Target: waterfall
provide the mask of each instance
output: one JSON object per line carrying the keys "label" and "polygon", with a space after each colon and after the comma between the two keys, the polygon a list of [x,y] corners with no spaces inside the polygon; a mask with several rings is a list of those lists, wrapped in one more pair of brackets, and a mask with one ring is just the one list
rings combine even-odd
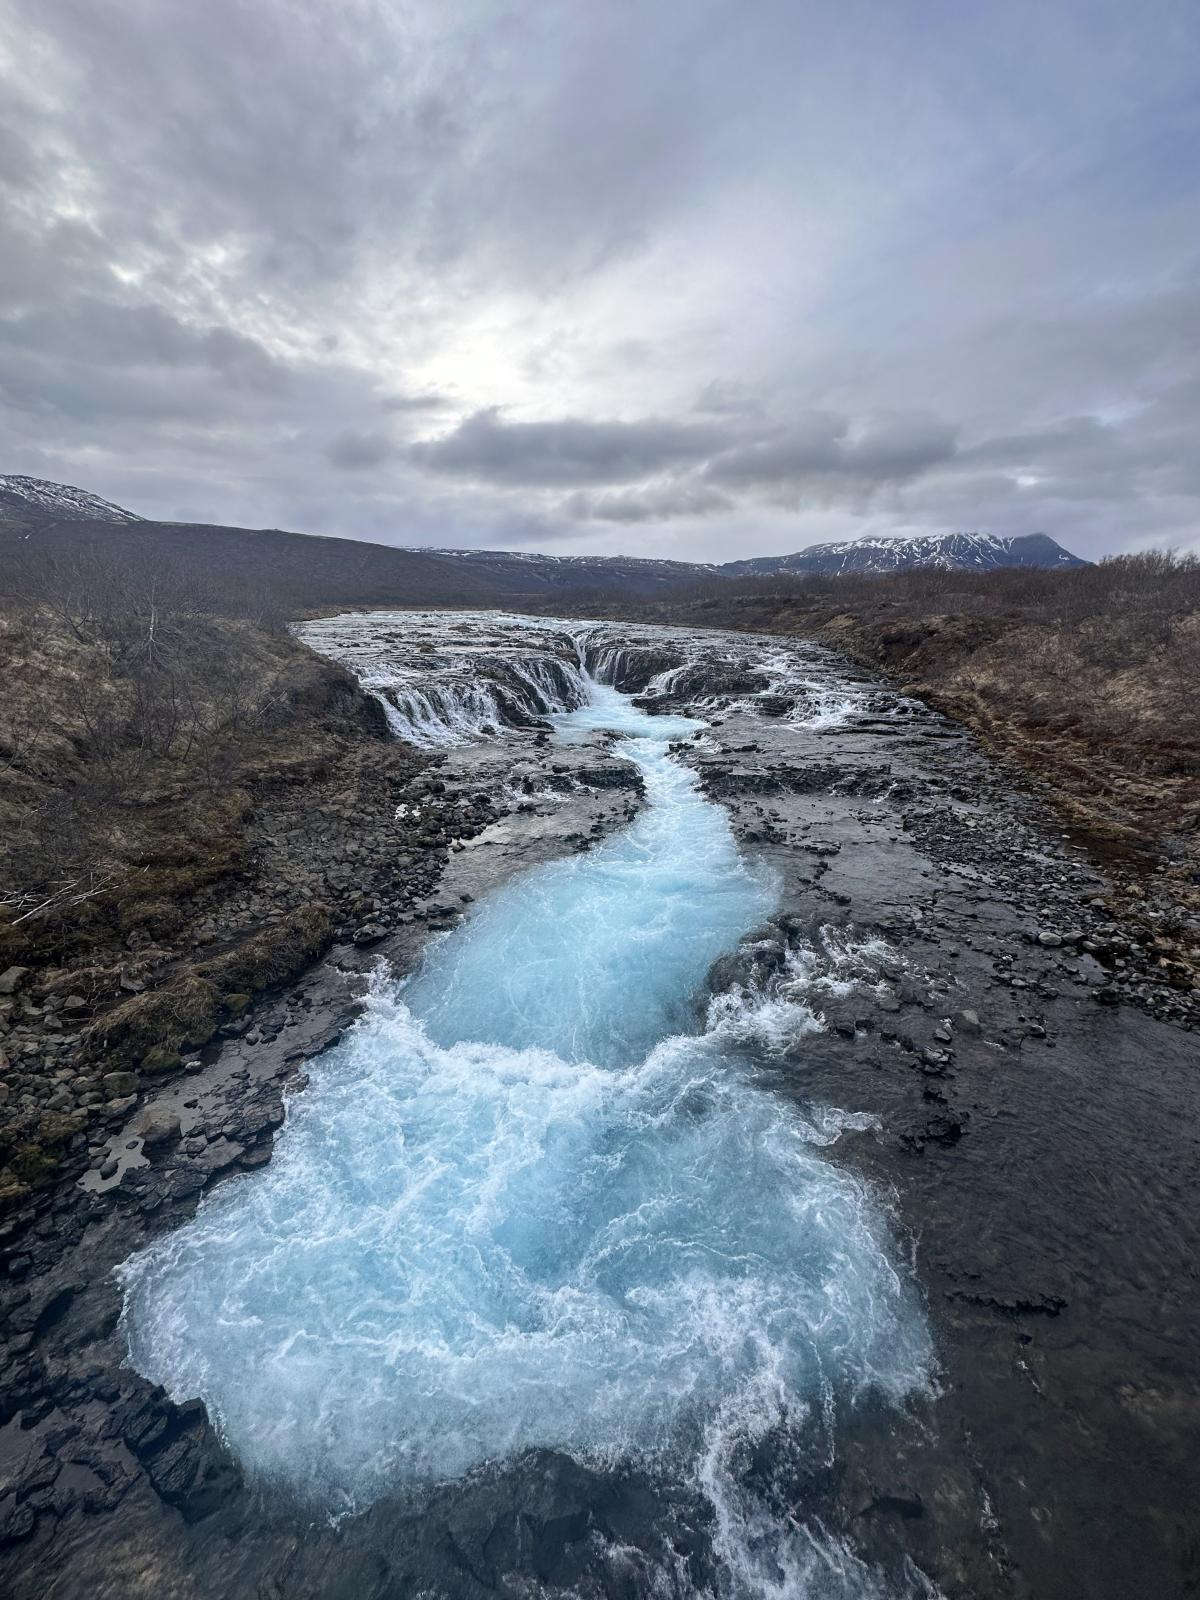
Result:
{"label": "waterfall", "polygon": [[664,672],[680,665],[677,649],[664,647],[661,641],[642,644],[631,642],[628,631],[601,625],[582,629],[576,632],[575,639],[582,665],[595,681],[627,693],[643,692]]}
{"label": "waterfall", "polygon": [[[249,1474],[335,1514],[504,1465],[534,1447],[567,1452],[601,1470],[626,1461],[709,1504],[722,1596],[883,1594],[874,1575],[821,1529],[774,1517],[745,1472],[756,1449],[782,1433],[828,1457],[838,1405],[870,1390],[895,1402],[928,1383],[931,1343],[911,1286],[891,1262],[887,1222],[863,1183],[823,1154],[843,1130],[871,1120],[801,1108],[760,1086],[747,1044],[767,995],[737,990],[702,1016],[705,974],[770,912],[775,887],[741,860],[722,808],[703,798],[693,774],[669,755],[668,741],[700,726],[685,718],[648,717],[610,687],[594,686],[587,704],[561,718],[563,736],[612,729],[644,779],[648,803],[634,822],[589,853],[537,867],[485,898],[406,983],[378,976],[366,1013],[344,1041],[311,1064],[309,1089],[292,1100],[269,1167],[218,1187],[183,1228],[152,1243],[122,1267],[123,1327],[134,1366],[178,1399],[199,1395]],[[815,1017],[820,985],[872,972],[873,951],[828,940],[787,970],[785,1002]]]}
{"label": "waterfall", "polygon": [[379,698],[393,733],[420,748],[448,747],[494,737],[505,729],[543,727],[547,717],[573,712],[588,701],[590,681],[624,690],[665,694],[689,664],[675,661],[665,669],[663,647],[629,645],[602,628],[583,628],[570,637],[573,658],[548,652],[514,653],[498,657],[479,652],[471,656],[465,666],[460,658],[425,660],[416,655],[375,667],[361,674],[362,686]]}
{"label": "waterfall", "polygon": [[576,665],[548,655],[531,655],[498,662],[473,664],[469,674],[457,669],[442,676],[415,664],[369,671],[360,681],[381,701],[392,732],[419,748],[449,747],[495,736],[505,729],[545,726],[545,717],[571,711],[586,701],[588,691],[584,675]]}
{"label": "waterfall", "polygon": [[828,652],[810,644],[762,642],[731,652],[728,643],[712,636],[669,637],[652,628],[606,623],[550,625],[531,618],[502,615],[456,621],[446,613],[379,614],[365,631],[354,617],[319,619],[298,628],[302,636],[355,671],[363,687],[379,699],[393,733],[419,748],[446,748],[501,736],[506,729],[547,729],[547,719],[571,713],[587,703],[590,684],[600,684],[653,701],[686,701],[706,711],[767,712],[804,731],[825,731],[870,717],[912,715],[912,704],[848,683]]}

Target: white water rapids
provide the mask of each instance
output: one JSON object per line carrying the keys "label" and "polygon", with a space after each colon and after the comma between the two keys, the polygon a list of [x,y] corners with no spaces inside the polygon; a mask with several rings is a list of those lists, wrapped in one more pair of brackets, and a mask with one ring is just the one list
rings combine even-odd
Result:
{"label": "white water rapids", "polygon": [[199,1395],[248,1472],[337,1515],[385,1497],[503,1463],[531,1447],[550,1447],[602,1466],[628,1461],[691,1484],[713,1507],[713,1538],[727,1595],[876,1594],[876,1579],[837,1542],[766,1516],[737,1484],[738,1453],[781,1428],[820,1427],[835,1398],[874,1390],[895,1401],[927,1383],[931,1343],[910,1284],[889,1262],[887,1226],[865,1186],[823,1154],[851,1117],[810,1114],[756,1084],[743,1044],[755,1034],[755,1006],[775,1029],[782,1001],[735,995],[713,1003],[703,1032],[695,1010],[710,965],[760,924],[772,907],[773,887],[741,861],[722,808],[707,801],[667,745],[699,724],[644,714],[616,691],[592,684],[588,704],[555,718],[562,738],[613,728],[646,781],[647,804],[634,823],[590,852],[528,871],[475,907],[468,922],[433,945],[411,981],[377,980],[364,1016],[342,1043],[312,1063],[308,1090],[292,1099],[269,1167],[221,1184],[184,1228],[156,1240],[121,1269],[131,1361],[178,1400]]}

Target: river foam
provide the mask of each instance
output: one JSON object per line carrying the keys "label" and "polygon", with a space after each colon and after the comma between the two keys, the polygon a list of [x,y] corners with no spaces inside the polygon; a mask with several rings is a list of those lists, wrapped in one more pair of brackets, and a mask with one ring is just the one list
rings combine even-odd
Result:
{"label": "river foam", "polygon": [[[409,983],[378,977],[363,1017],[344,1042],[311,1064],[309,1089],[291,1100],[270,1167],[219,1186],[185,1227],[156,1241],[123,1267],[124,1327],[134,1365],[181,1400],[198,1394],[248,1471],[335,1515],[364,1508],[381,1497],[496,1466],[535,1446],[603,1465],[631,1461],[689,1483],[713,1506],[714,1545],[731,1575],[729,1593],[875,1592],[853,1587],[778,1589],[788,1574],[841,1562],[836,1542],[759,1529],[763,1512],[738,1488],[735,1458],[770,1431],[826,1427],[835,1398],[875,1391],[896,1402],[928,1381],[929,1335],[908,1282],[890,1263],[886,1222],[864,1184],[823,1153],[842,1130],[870,1120],[800,1109],[760,1086],[733,1022],[737,1001],[702,1010],[705,973],[769,913],[773,887],[741,861],[724,815],[667,749],[696,723],[645,716],[615,691],[594,687],[590,704],[560,719],[563,736],[613,728],[646,781],[647,805],[632,825],[586,854],[538,868],[504,886],[433,947]],[[785,1004],[799,1005],[802,971],[792,967]],[[813,975],[829,982],[830,952],[814,953]]]}

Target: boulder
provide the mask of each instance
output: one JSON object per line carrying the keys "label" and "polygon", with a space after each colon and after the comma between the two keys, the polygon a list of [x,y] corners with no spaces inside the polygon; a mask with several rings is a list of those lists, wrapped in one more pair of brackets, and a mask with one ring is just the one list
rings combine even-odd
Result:
{"label": "boulder", "polygon": [[142,1138],[144,1144],[149,1146],[169,1143],[179,1139],[181,1128],[180,1118],[177,1113],[158,1107],[147,1107],[132,1130]]}
{"label": "boulder", "polygon": [[14,965],[6,969],[0,976],[0,995],[11,995],[15,993],[30,969],[26,967]]}
{"label": "boulder", "polygon": [[126,1071],[116,1071],[103,1075],[102,1083],[107,1099],[117,1099],[136,1094],[140,1086],[139,1078],[135,1073]]}
{"label": "boulder", "polygon": [[154,1073],[171,1071],[181,1065],[181,1058],[178,1052],[161,1046],[153,1048],[145,1054],[141,1062],[142,1069],[147,1072]]}

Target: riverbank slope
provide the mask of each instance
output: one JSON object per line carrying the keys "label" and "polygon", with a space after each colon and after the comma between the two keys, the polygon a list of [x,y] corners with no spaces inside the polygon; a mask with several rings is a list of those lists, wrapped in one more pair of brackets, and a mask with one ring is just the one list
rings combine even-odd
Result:
{"label": "riverbank slope", "polygon": [[579,604],[578,614],[699,628],[718,628],[816,640],[971,729],[1056,809],[1113,878],[1114,911],[1140,925],[1150,954],[1148,969],[1185,991],[1200,988],[1200,562],[1153,553],[1071,571],[913,572],[889,576],[777,578],[700,586],[688,594],[646,601],[596,592]]}
{"label": "riverbank slope", "polygon": [[[0,666],[7,689],[0,724],[0,1208],[19,1208],[62,1167],[83,1164],[143,1095],[214,1039],[252,1029],[257,996],[299,973],[340,935],[367,943],[383,935],[401,906],[434,883],[450,839],[429,757],[389,737],[379,704],[344,669],[318,656],[272,621],[187,610],[157,611],[145,595],[138,604],[85,617],[38,606],[0,614]],[[457,836],[493,814],[483,801],[453,808]],[[402,813],[420,792],[422,810]]]}

